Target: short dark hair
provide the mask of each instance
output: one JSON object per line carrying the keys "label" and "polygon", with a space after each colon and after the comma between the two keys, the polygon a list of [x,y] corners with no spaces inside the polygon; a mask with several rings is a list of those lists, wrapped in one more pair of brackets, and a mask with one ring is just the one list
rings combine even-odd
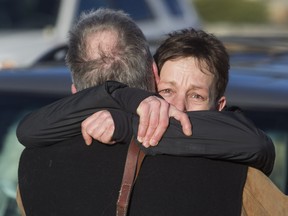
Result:
{"label": "short dark hair", "polygon": [[158,67],[158,71],[160,72],[163,66],[166,61],[191,57],[195,58],[198,62],[200,66],[199,68],[204,72],[204,69],[210,72],[214,75],[215,94],[215,100],[221,99],[219,98],[224,95],[228,83],[229,77],[229,71],[230,67],[229,60],[229,56],[223,43],[213,35],[207,33],[202,30],[196,30],[192,28],[188,29],[185,29],[168,34],[168,37],[156,51],[154,59]]}
{"label": "short dark hair", "polygon": [[[155,84],[152,69],[153,59],[149,49],[149,45],[143,33],[133,20],[126,14],[122,11],[117,11],[110,9],[104,9],[102,8],[95,11],[84,12],[71,30],[69,35],[68,52],[66,58],[66,62],[71,71],[74,84],[78,91],[90,87],[101,84],[108,80],[118,81],[126,84],[131,87],[135,87],[147,90],[155,90]],[[88,40],[89,37],[98,39],[97,34],[103,32],[112,35],[116,38],[116,42],[110,46],[113,48],[110,50],[101,49],[102,45],[92,50]],[[97,56],[91,57],[91,52],[97,53]]]}

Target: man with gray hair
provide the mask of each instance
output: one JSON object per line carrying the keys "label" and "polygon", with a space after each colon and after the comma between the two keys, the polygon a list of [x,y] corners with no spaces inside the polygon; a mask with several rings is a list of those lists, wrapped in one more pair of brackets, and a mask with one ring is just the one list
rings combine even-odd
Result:
{"label": "man with gray hair", "polygon": [[[24,207],[27,215],[87,215],[114,215],[116,211],[116,202],[124,168],[128,145],[116,145],[112,148],[98,143],[90,147],[86,146],[80,134],[62,142],[54,140],[46,148],[26,148],[21,155],[19,170],[19,186]],[[100,101],[103,107],[119,108],[110,110],[116,118],[121,118],[120,106],[114,101],[107,101],[107,95],[103,94],[94,93],[105,88],[111,89],[120,84],[111,82],[110,85],[100,85],[109,80],[115,80],[144,90],[155,91],[155,83],[153,73],[153,59],[149,49],[149,45],[142,32],[132,19],[123,12],[106,9],[97,9],[99,10],[84,13],[71,31],[69,39],[69,48],[67,56],[67,64],[71,71],[73,81],[72,92],[84,98],[88,94],[95,95],[95,102]],[[187,115],[174,109],[174,114],[190,124]],[[96,105],[91,100],[92,104],[87,104],[87,115],[91,114],[90,109]],[[67,127],[67,131],[62,134],[63,138],[70,133],[71,128]],[[55,123],[52,133],[57,133],[57,123]],[[87,91],[89,87],[97,86],[94,91]],[[54,110],[49,114],[62,115]],[[32,130],[38,127],[37,125],[29,125]],[[87,170],[88,164],[93,165],[92,169]],[[76,117],[78,113],[70,113]],[[49,118],[41,120],[49,121]]]}
{"label": "man with gray hair", "polygon": [[114,11],[106,9],[100,9],[95,12],[82,14],[79,21],[70,32],[69,47],[66,60],[71,71],[75,87],[79,91],[86,88],[102,84],[108,80],[116,80],[132,87],[136,87],[146,90],[155,91],[155,83],[152,69],[153,59],[149,49],[149,45],[142,32],[132,20],[127,15],[120,11]]}

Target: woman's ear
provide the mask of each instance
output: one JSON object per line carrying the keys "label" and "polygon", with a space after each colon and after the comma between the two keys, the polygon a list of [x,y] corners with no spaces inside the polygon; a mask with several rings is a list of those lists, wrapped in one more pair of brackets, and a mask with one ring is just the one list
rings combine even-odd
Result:
{"label": "woman's ear", "polygon": [[77,90],[74,84],[71,85],[71,90],[72,94],[74,94],[78,91]]}
{"label": "woman's ear", "polygon": [[227,97],[223,96],[218,100],[217,106],[217,110],[219,111],[223,110],[226,105],[226,98]]}

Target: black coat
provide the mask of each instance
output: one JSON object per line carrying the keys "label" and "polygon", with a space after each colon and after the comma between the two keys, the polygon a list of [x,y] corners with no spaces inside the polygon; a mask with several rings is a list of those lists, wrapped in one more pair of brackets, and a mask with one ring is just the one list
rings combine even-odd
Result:
{"label": "black coat", "polygon": [[[35,148],[25,149],[21,157],[19,169],[19,185],[25,210],[27,215],[56,216],[92,216],[99,215],[114,216],[116,211],[116,203],[121,182],[128,144],[117,144],[113,146],[104,145],[95,141],[91,146],[86,146],[81,136],[77,136],[72,139],[61,142],[54,145],[41,148]],[[132,194],[129,216],[141,216],[197,215],[202,216],[236,216],[241,214],[242,192],[246,177],[247,166],[229,162],[219,161],[204,158],[158,155],[156,156],[147,156],[144,160]]]}

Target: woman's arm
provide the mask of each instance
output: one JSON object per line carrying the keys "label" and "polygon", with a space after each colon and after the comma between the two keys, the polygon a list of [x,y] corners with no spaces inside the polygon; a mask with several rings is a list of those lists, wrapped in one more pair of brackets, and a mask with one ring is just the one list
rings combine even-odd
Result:
{"label": "woman's arm", "polygon": [[[158,146],[144,149],[147,153],[152,155],[159,154],[166,154],[190,156],[201,156],[213,159],[220,159],[243,163],[260,169],[267,174],[271,172],[274,163],[275,155],[274,145],[269,137],[259,129],[241,113],[235,112],[196,111],[188,113],[193,125],[193,135],[190,137],[185,136],[182,132],[181,126],[177,120],[170,120],[170,126]],[[132,132],[129,125],[131,114],[123,112],[116,114],[122,109],[134,113],[136,112],[137,107],[142,100],[153,93],[148,93],[141,90],[131,89],[127,88],[123,85],[116,82],[108,82],[105,85],[84,90],[72,96],[65,98],[43,108],[27,116],[20,124],[17,131],[18,138],[21,143],[27,147],[50,145],[70,138],[81,133],[81,122],[86,118],[101,108],[112,109],[112,115],[116,124],[114,138],[119,142],[125,139],[130,139]],[[135,115],[133,122],[134,133],[136,136],[139,122],[139,118]]]}
{"label": "woman's arm", "polygon": [[68,97],[59,100],[27,115],[19,124],[17,130],[17,136],[20,143],[27,147],[43,146],[52,144],[72,137],[73,136],[81,134],[81,122],[86,118],[101,108],[108,108],[120,109],[119,104],[107,93],[105,85],[86,89]]}
{"label": "woman's arm", "polygon": [[[70,138],[81,133],[81,124],[87,117],[100,110],[104,109],[116,112],[120,113],[123,108],[115,98],[111,96],[111,92],[125,88],[128,89],[127,86],[121,83],[113,81],[108,81],[104,84],[99,86],[86,89],[72,95],[59,100],[27,115],[19,124],[17,130],[17,137],[20,143],[21,143],[26,147],[33,147],[51,145]],[[139,103],[147,97],[154,94],[141,90],[137,95],[133,101],[133,105]],[[118,116],[126,123],[128,121],[123,119],[129,118],[129,114],[122,113]],[[134,89],[129,89],[132,91],[124,91],[121,95],[133,93]],[[118,123],[123,126],[123,121],[117,121],[116,124],[118,127]],[[121,126],[116,128],[121,128]],[[118,132],[118,134],[122,131]]]}
{"label": "woman's arm", "polygon": [[[198,156],[212,159],[232,161],[233,162],[245,164],[261,170],[267,175],[271,173],[274,165],[275,155],[275,149],[272,140],[263,131],[258,128],[248,119],[242,113],[238,112],[222,111],[224,112],[210,111],[195,111],[188,114],[193,124],[193,133],[192,137],[184,136],[181,130],[181,127],[177,121],[170,121],[170,125],[162,139],[157,146],[144,149],[146,153],[151,155],[164,154],[187,156]],[[137,119],[133,119],[133,124],[134,134],[137,133],[138,123]]]}

